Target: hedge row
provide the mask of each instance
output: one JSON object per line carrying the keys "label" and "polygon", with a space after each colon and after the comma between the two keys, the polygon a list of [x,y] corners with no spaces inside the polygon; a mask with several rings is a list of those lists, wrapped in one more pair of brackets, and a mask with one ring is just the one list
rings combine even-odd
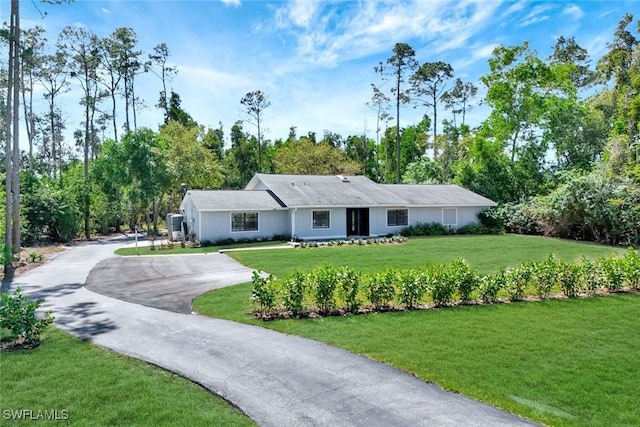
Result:
{"label": "hedge row", "polygon": [[560,292],[569,297],[575,297],[581,294],[591,295],[599,291],[615,292],[627,288],[640,291],[640,252],[630,247],[623,258],[611,257],[592,260],[583,257],[579,263],[567,262],[552,255],[543,261],[524,263],[517,267],[486,275],[479,274],[461,258],[448,265],[431,266],[421,270],[416,269],[402,270],[394,268],[371,274],[364,274],[350,267],[338,267],[326,266],[306,272],[297,270],[282,280],[253,271],[252,299],[256,305],[256,314],[266,319],[275,317],[302,316],[312,313],[327,314],[348,312],[355,313],[365,310],[386,310],[392,308],[417,308],[430,304],[442,306],[479,300],[489,304],[498,301],[499,297],[518,302],[530,294],[545,299],[553,292]]}

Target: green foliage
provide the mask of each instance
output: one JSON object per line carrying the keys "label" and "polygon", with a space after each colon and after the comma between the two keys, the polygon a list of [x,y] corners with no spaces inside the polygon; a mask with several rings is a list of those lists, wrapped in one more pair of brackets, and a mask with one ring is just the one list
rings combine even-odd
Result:
{"label": "green foliage", "polygon": [[448,280],[452,281],[457,290],[459,297],[461,301],[467,301],[471,300],[473,292],[477,289],[479,283],[478,282],[477,274],[472,270],[464,259],[458,258],[449,266],[446,275]]}
{"label": "green foliage", "polygon": [[625,277],[625,281],[627,285],[637,290],[640,290],[640,251],[630,247],[624,257],[621,261],[622,267]]}
{"label": "green foliage", "polygon": [[404,270],[399,273],[398,292],[399,301],[408,308],[413,308],[422,300],[429,287],[429,279],[426,272],[413,269]]}
{"label": "green foliage", "polygon": [[286,309],[291,311],[295,315],[297,315],[303,311],[304,307],[304,302],[306,283],[306,278],[304,273],[299,270],[295,270],[292,274],[284,280],[282,284],[283,292],[283,304]]}
{"label": "green foliage", "polygon": [[0,265],[5,265],[5,261],[10,259],[12,261],[18,261],[19,259],[19,254],[16,254],[12,253],[11,248],[6,246],[3,242],[0,245]]}
{"label": "green foliage", "polygon": [[540,298],[547,298],[555,285],[556,285],[560,271],[560,267],[558,259],[552,254],[545,261],[533,263],[533,280],[537,293]]}
{"label": "green foliage", "polygon": [[396,291],[396,284],[399,279],[399,272],[394,269],[387,269],[370,276],[366,286],[366,290],[369,301],[377,308],[383,308],[388,306],[393,301]]}
{"label": "green foliage", "polygon": [[557,280],[564,294],[569,297],[576,297],[580,289],[580,277],[582,270],[578,264],[570,263],[563,260],[557,260]]}
{"label": "green foliage", "polygon": [[522,202],[508,202],[491,208],[486,212],[485,217],[487,222],[501,224],[504,228],[506,232],[512,233],[532,235],[538,235],[543,233],[543,229],[539,221],[539,209],[537,200],[533,199]]}
{"label": "green foliage", "polygon": [[505,274],[506,288],[508,296],[511,301],[521,301],[524,297],[534,274],[534,265],[531,263],[523,263],[523,264],[513,269],[508,270]]}
{"label": "green foliage", "polygon": [[8,329],[12,333],[12,338],[20,340],[27,344],[35,344],[39,343],[41,333],[53,322],[54,318],[51,311],[46,311],[42,317],[36,316],[36,310],[42,305],[43,299],[32,300],[23,294],[18,286],[13,294],[3,293],[0,297],[0,327]]}
{"label": "green foliage", "polygon": [[361,304],[358,296],[361,285],[361,274],[357,271],[350,267],[345,266],[338,269],[336,277],[338,282],[338,288],[340,291],[342,298],[345,303],[348,310],[352,312],[357,312]]}
{"label": "green foliage", "polygon": [[335,174],[354,175],[360,171],[360,165],[346,156],[342,151],[326,142],[315,143],[308,138],[303,137],[298,140],[289,141],[276,149],[274,159],[275,173],[284,174],[337,175]]}
{"label": "green foliage", "polygon": [[313,293],[314,301],[319,309],[324,312],[328,312],[335,307],[335,293],[337,285],[337,278],[338,272],[336,268],[329,266],[325,266],[310,273],[311,288]]}
{"label": "green foliage", "polygon": [[637,232],[640,222],[640,189],[631,182],[624,182],[609,178],[599,173],[592,173],[584,176],[569,176],[565,184],[561,185],[546,198],[539,198],[540,206],[538,217],[539,222],[549,235],[566,238],[575,238],[583,240],[592,240],[600,243],[630,245],[640,244],[640,237]]}
{"label": "green foliage", "polygon": [[82,215],[79,208],[79,204],[69,187],[61,187],[59,183],[46,177],[38,177],[34,174],[26,173],[22,176],[21,202],[24,219],[24,237],[26,241],[37,241],[46,237],[55,242],[64,243],[68,242],[77,236]]}
{"label": "green foliage", "polygon": [[499,292],[507,286],[507,276],[504,270],[500,270],[500,271],[492,275],[480,276],[478,288],[480,299],[486,303],[492,303],[497,300]]}
{"label": "green foliage", "polygon": [[431,284],[429,288],[431,295],[431,297],[436,306],[442,306],[447,305],[453,302],[456,290],[456,284],[454,280],[452,280],[450,275],[451,271],[445,267],[439,266],[441,267],[435,267],[430,270]]}
{"label": "green foliage", "polygon": [[273,281],[273,277],[271,275],[264,277],[259,271],[254,271],[252,275],[252,282],[253,286],[251,296],[252,300],[257,303],[262,314],[266,314],[275,308],[275,292],[272,285]]}
{"label": "green foliage", "polygon": [[603,272],[601,262],[596,260],[592,260],[582,255],[580,265],[580,289],[591,295],[593,295],[602,281]]}
{"label": "green foliage", "polygon": [[610,291],[617,291],[622,288],[625,278],[625,272],[623,268],[623,261],[617,258],[610,257],[599,260],[603,272],[604,286]]}
{"label": "green foliage", "polygon": [[444,235],[453,234],[453,230],[437,222],[425,223],[418,223],[403,228],[400,232],[401,235],[406,237],[415,236],[437,236]]}
{"label": "green foliage", "polygon": [[469,224],[459,227],[455,229],[455,234],[466,235],[471,235],[494,234],[502,234],[504,231],[504,229],[500,227],[487,227],[486,225],[478,223],[469,223]]}

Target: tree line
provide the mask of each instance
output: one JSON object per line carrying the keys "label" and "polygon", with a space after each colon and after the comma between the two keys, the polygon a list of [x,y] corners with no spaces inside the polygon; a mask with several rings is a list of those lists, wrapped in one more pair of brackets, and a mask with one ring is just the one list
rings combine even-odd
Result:
{"label": "tree line", "polygon": [[[292,125],[288,135],[272,140],[264,139],[264,112],[271,104],[267,94],[258,89],[238,98],[245,113],[226,133],[221,122],[217,128],[201,126],[181,105],[180,95],[169,86],[178,69],[170,65],[170,49],[161,42],[149,53],[142,52],[133,28],[118,28],[103,38],[84,28],[68,26],[50,43],[43,27],[21,30],[17,53],[19,76],[18,92],[28,148],[19,155],[21,233],[26,240],[63,240],[145,224],[150,231],[157,232],[160,217],[178,208],[181,184],[203,189],[241,189],[256,172],[299,174],[362,174],[379,183],[456,183],[501,203],[502,211],[494,217],[512,222],[521,217],[523,224],[507,224],[510,229],[617,243],[637,244],[640,225],[640,145],[638,141],[640,110],[640,26],[628,13],[620,21],[604,55],[595,62],[574,38],[559,37],[550,56],[542,59],[527,43],[497,47],[488,61],[489,71],[476,82],[465,82],[455,76],[453,66],[441,61],[418,63],[412,46],[397,42],[388,59],[373,67],[372,97],[367,103],[376,114],[375,139],[359,133],[345,137],[326,129],[320,137],[312,132],[302,134]],[[138,127],[137,114],[146,102],[136,94],[141,78],[156,77],[159,95],[154,106],[162,110],[165,121],[155,130]],[[66,116],[60,98],[69,91],[83,108],[82,127],[73,131],[73,141],[66,138]],[[421,122],[401,127],[401,115],[406,105],[425,110]],[[11,70],[3,64],[0,111],[7,118],[7,100],[14,94],[6,87]],[[489,114],[473,128],[466,121],[468,111],[482,101]],[[8,149],[10,126],[5,118],[1,141]],[[13,174],[3,149],[4,180]],[[39,91],[46,102],[45,111],[35,111]],[[0,36],[9,43],[16,34],[5,28]],[[577,224],[590,213],[596,217],[589,226]],[[6,185],[5,196],[17,190]],[[601,222],[609,222],[603,234]],[[485,97],[477,100],[480,87]]]}

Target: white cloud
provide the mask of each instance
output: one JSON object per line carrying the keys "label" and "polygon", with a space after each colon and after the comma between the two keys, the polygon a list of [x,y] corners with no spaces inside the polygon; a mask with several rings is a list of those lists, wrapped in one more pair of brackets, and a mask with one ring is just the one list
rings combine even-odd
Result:
{"label": "white cloud", "polygon": [[220,0],[222,3],[228,6],[239,7],[241,4],[241,0]]}
{"label": "white cloud", "polygon": [[539,5],[534,7],[532,11],[526,16],[522,19],[520,26],[523,27],[529,26],[535,24],[548,20],[551,17],[545,13],[549,11],[554,7],[551,5]]}
{"label": "white cloud", "polygon": [[562,13],[565,15],[568,15],[577,20],[581,19],[584,15],[584,11],[579,7],[575,5],[572,5],[564,9]]}
{"label": "white cloud", "polygon": [[520,2],[516,2],[511,5],[505,12],[503,15],[503,17],[509,16],[522,10],[526,7],[526,3],[521,1]]}
{"label": "white cloud", "polygon": [[276,25],[280,28],[290,28],[292,25],[296,27],[305,28],[309,27],[320,9],[320,3],[315,1],[301,0],[294,0],[286,4],[287,5],[276,10],[275,15]]}
{"label": "white cloud", "polygon": [[103,14],[109,14],[111,13],[109,9],[103,7],[103,8],[100,9]]}
{"label": "white cloud", "polygon": [[[388,51],[392,43],[413,40],[439,40],[438,45],[430,47],[430,52],[439,52],[464,46],[470,38],[482,32],[500,5],[498,1],[488,2],[480,0],[468,0],[454,3],[446,0],[426,1],[416,0],[404,2],[381,2],[372,0],[357,3],[341,2],[336,5],[322,3],[324,7],[320,10],[317,2],[293,2],[275,12],[275,20],[279,29],[288,31],[296,42],[296,57],[288,64],[278,64],[280,72],[318,67],[334,68],[345,62]],[[305,13],[295,13],[303,3],[305,7]]]}

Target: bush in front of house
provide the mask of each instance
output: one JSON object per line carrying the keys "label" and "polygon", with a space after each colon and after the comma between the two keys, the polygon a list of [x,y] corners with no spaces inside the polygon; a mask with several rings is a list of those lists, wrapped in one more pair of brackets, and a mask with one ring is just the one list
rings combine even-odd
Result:
{"label": "bush in front of house", "polygon": [[631,247],[623,257],[613,257],[591,260],[584,258],[578,263],[568,262],[551,255],[545,260],[537,262],[526,262],[517,267],[485,275],[478,274],[461,258],[448,265],[437,265],[419,269],[398,270],[393,268],[369,274],[362,273],[350,267],[325,266],[306,272],[297,270],[285,279],[277,280],[254,271],[252,297],[257,307],[257,314],[264,319],[317,314],[329,315],[388,310],[397,310],[458,305],[464,303],[494,303],[500,301],[522,301],[534,295],[542,299],[561,296],[568,297],[587,296],[599,293],[640,290],[640,253]]}
{"label": "bush in front of house", "polygon": [[418,222],[418,223],[404,227],[400,232],[400,235],[407,237],[418,236],[437,236],[454,234],[453,229],[445,226],[438,222],[422,223]]}

